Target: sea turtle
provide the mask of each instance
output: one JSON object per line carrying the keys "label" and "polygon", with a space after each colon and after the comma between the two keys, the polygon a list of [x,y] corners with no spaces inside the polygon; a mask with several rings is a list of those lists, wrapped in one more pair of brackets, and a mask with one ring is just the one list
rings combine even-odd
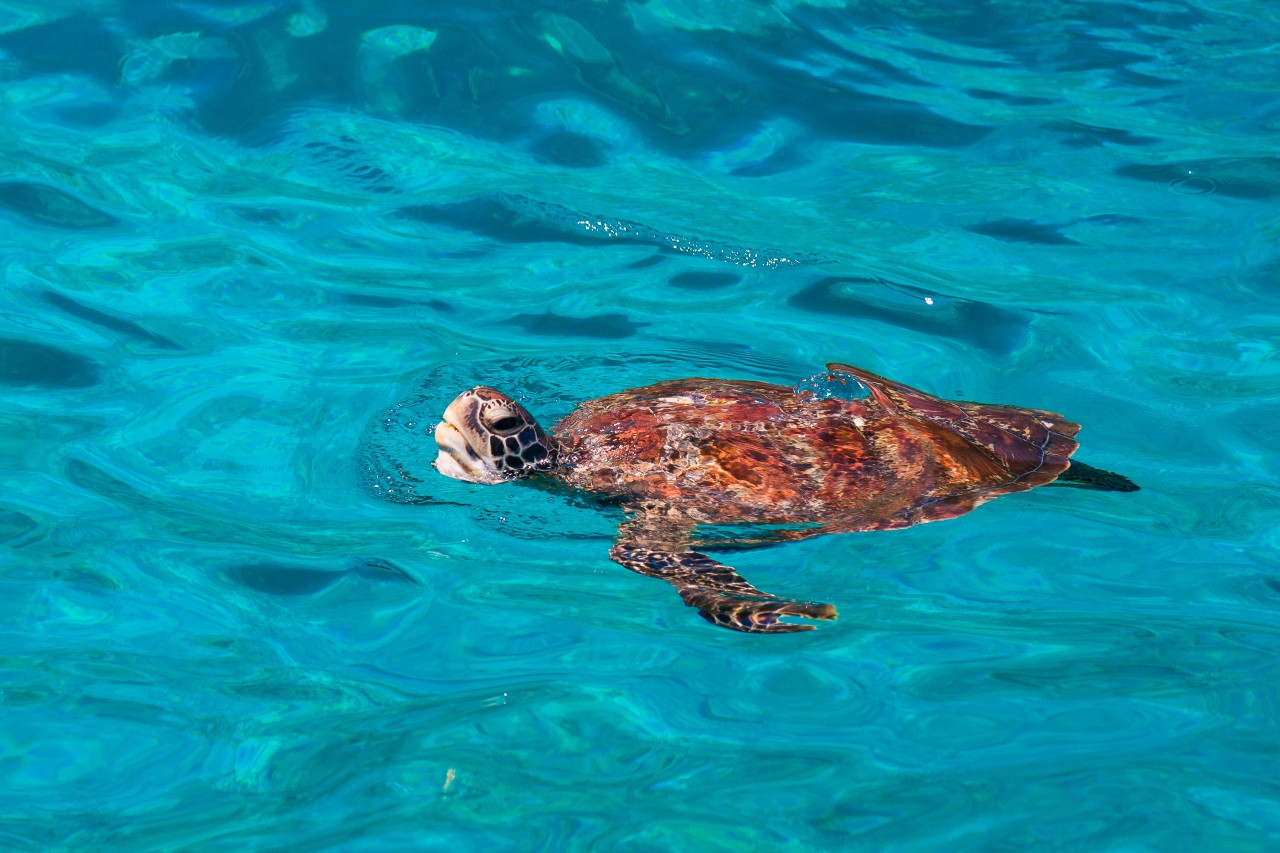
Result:
{"label": "sea turtle", "polygon": [[450,403],[434,433],[440,451],[434,465],[441,474],[464,481],[493,484],[528,476],[601,495],[620,503],[626,514],[610,558],[628,569],[668,581],[709,622],[741,632],[772,633],[812,630],[814,626],[778,621],[781,616],[836,619],[833,605],[785,599],[754,588],[732,568],[696,551],[700,526],[719,524],[779,525],[755,541],[786,541],[827,533],[894,529],[959,516],[996,497],[1059,481],[1091,488],[1128,491],[1138,488],[1121,476],[1069,461],[1080,426],[1053,412],[1008,406],[948,401],[846,364],[830,363],[827,372],[793,387],[750,381],[693,378],[669,381],[582,402],[548,434],[518,402],[485,385],[463,392]]}

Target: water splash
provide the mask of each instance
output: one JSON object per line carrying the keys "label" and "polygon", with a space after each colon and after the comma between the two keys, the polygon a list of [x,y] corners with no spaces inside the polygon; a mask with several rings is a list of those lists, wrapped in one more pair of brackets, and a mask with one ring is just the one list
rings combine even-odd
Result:
{"label": "water splash", "polygon": [[854,376],[846,373],[832,371],[816,374],[797,383],[793,390],[796,396],[804,400],[814,400],[837,399],[849,401],[865,399],[870,396],[870,389]]}

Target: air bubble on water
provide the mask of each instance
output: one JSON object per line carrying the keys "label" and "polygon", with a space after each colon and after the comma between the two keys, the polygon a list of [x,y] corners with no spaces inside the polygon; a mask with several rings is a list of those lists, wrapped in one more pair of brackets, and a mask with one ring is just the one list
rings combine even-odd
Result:
{"label": "air bubble on water", "polygon": [[1173,181],[1168,185],[1170,189],[1181,195],[1194,196],[1211,195],[1216,193],[1217,185],[1213,180],[1207,177],[1194,175],[1190,170],[1186,176]]}

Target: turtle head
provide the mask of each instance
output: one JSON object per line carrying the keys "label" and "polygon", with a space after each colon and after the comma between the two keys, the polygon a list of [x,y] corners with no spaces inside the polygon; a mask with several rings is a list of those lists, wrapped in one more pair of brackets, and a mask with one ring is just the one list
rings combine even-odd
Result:
{"label": "turtle head", "polygon": [[520,404],[492,388],[479,386],[457,396],[445,410],[442,422],[436,427],[435,438],[440,450],[434,465],[441,474],[467,482],[493,484],[515,479],[533,471],[550,469],[554,465],[552,441]]}

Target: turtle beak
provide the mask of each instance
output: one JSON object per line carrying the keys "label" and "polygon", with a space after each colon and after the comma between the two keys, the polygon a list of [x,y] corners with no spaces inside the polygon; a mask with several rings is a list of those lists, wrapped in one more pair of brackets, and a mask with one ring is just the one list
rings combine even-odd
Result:
{"label": "turtle beak", "polygon": [[452,424],[446,420],[437,425],[434,436],[440,451],[433,465],[441,474],[456,479],[474,483],[484,481],[482,462],[470,448],[461,432]]}
{"label": "turtle beak", "polygon": [[462,431],[449,420],[449,412],[445,412],[445,419],[436,427],[434,436],[440,451],[433,465],[443,475],[466,482],[490,484],[505,482],[505,478],[497,475],[471,447]]}
{"label": "turtle beak", "polygon": [[479,482],[479,477],[474,465],[468,465],[462,460],[466,459],[469,449],[460,433],[453,425],[443,421],[435,428],[435,439],[440,451],[433,465],[440,473],[451,478],[471,482]]}

